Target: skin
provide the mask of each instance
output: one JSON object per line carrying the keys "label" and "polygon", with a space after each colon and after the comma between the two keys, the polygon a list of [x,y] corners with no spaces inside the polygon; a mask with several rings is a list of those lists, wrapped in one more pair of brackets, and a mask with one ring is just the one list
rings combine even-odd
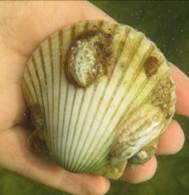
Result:
{"label": "skin", "polygon": [[[24,66],[28,58],[39,42],[53,32],[60,28],[81,20],[92,19],[103,19],[115,22],[115,21],[90,3],[83,1],[70,1],[38,2],[40,1],[28,2],[21,1],[19,2],[0,2],[0,69],[0,159],[0,166],[13,171],[49,186],[75,194],[89,194],[98,195],[106,193],[108,191],[110,184],[108,180],[100,176],[70,173],[59,166],[56,163],[44,160],[27,150],[26,144],[29,133],[29,131],[22,126],[25,116],[26,109],[23,98],[20,85],[23,72]],[[174,120],[160,138],[157,155],[167,155],[176,153],[182,148],[184,141],[184,134],[179,124]],[[172,75],[176,83],[176,88],[177,102],[176,107],[177,113],[189,116],[189,79],[186,75],[173,65],[171,65]],[[145,181],[151,178],[155,173],[157,166],[156,156],[153,156],[149,161],[142,165],[127,167],[122,179],[132,183],[137,183]]]}

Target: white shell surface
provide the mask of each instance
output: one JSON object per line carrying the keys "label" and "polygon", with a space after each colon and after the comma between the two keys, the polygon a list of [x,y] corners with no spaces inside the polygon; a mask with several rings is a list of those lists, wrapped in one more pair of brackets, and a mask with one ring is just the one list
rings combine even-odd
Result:
{"label": "white shell surface", "polygon": [[[50,154],[64,167],[69,170],[79,172],[94,172],[108,164],[111,159],[113,163],[118,163],[126,160],[130,158],[139,151],[144,146],[159,136],[168,124],[174,113],[175,96],[174,91],[174,85],[170,77],[169,67],[165,58],[155,45],[141,33],[128,26],[109,23],[102,21],[92,21],[88,22],[82,22],[55,33],[42,42],[33,54],[26,67],[24,75],[24,92],[27,102],[32,114],[35,115],[35,108],[38,107],[43,119],[43,124],[38,126],[36,123],[34,127],[43,132]],[[95,29],[100,29],[104,31],[110,31],[113,33],[112,46],[112,54],[115,60],[114,68],[110,77],[105,75],[87,87],[83,88],[77,86],[70,82],[67,78],[65,70],[65,61],[67,53],[74,38],[86,31],[94,30]],[[159,68],[152,76],[148,76],[144,67],[145,61],[151,56],[158,58]],[[156,100],[161,91],[167,91],[163,97],[169,96],[169,102],[163,106],[168,108],[164,111],[162,107]],[[164,90],[161,84],[166,78],[171,87]]]}

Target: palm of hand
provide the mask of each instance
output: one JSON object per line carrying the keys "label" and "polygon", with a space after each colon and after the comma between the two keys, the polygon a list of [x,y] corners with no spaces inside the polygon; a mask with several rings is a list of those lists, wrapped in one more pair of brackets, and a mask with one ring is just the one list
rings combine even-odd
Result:
{"label": "palm of hand", "polygon": [[[102,177],[82,174],[74,174],[66,171],[53,162],[48,162],[38,157],[27,150],[27,143],[28,131],[21,126],[24,119],[26,108],[22,94],[21,83],[24,67],[24,65],[35,46],[50,33],[63,26],[71,24],[80,20],[89,19],[101,19],[112,20],[111,18],[87,2],[80,2],[76,3],[68,2],[28,3],[24,2],[19,5],[11,4],[7,4],[5,11],[1,9],[0,22],[1,26],[0,33],[0,62],[1,66],[0,77],[0,162],[1,166],[14,171],[48,185],[76,194],[103,194],[108,188],[109,184],[107,180]],[[183,132],[178,123],[174,121],[170,125],[165,133],[161,137],[157,154],[172,154],[176,152],[182,147],[184,140]],[[173,76],[177,85],[177,111],[182,114],[189,115],[189,103],[186,101],[189,96],[189,79],[183,73],[173,66]],[[132,182],[140,182],[151,178],[155,172],[156,168],[156,158],[154,157],[144,165],[133,168],[128,167],[122,179]],[[78,12],[78,6],[80,6],[80,10]],[[52,22],[47,22],[49,18]],[[13,8],[14,14],[11,13]],[[181,87],[183,82],[185,85]]]}

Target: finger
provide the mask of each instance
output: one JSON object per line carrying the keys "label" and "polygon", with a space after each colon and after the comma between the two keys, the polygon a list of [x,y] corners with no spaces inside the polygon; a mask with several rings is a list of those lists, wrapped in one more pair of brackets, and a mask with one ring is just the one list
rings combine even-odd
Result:
{"label": "finger", "polygon": [[172,68],[172,74],[174,81],[175,79],[176,85],[176,95],[177,99],[176,104],[176,109],[177,113],[184,115],[189,116],[189,79],[187,75],[186,75],[180,70],[175,66],[172,64],[170,64]]}
{"label": "finger", "polygon": [[154,155],[149,161],[142,165],[132,165],[127,167],[125,172],[123,176],[122,175],[122,180],[124,180],[130,183],[138,183],[146,181],[152,178],[154,175],[156,171],[157,167],[157,161]]}
{"label": "finger", "polygon": [[185,138],[184,135],[183,131],[181,127],[178,122],[174,121],[172,121],[172,122],[168,127],[166,130],[160,137],[158,148],[156,152],[157,154],[161,155],[165,154],[165,155],[177,153],[183,146]]}
{"label": "finger", "polygon": [[75,174],[67,171],[63,169],[59,166],[53,162],[44,160],[38,157],[27,150],[27,139],[28,135],[26,131],[19,127],[15,127],[15,128],[7,130],[2,131],[0,135],[0,164],[1,166],[10,170],[18,172],[18,173],[33,179],[47,185],[70,193],[83,195],[87,194],[91,194],[98,195],[106,193],[110,185],[108,181],[104,178],[100,176],[89,175],[85,174]]}

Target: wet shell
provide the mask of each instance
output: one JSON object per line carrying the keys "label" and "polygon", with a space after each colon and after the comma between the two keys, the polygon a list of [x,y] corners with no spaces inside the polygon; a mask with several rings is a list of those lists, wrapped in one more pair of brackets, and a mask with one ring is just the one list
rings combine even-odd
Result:
{"label": "wet shell", "polygon": [[92,172],[116,179],[120,177],[128,161],[136,163],[141,160],[142,163],[153,154],[151,148],[156,148],[152,144],[158,138],[170,121],[175,111],[175,86],[170,75],[170,69],[166,59],[156,46],[140,32],[127,25],[115,24],[103,21],[85,21],[63,29],[55,33],[42,42],[33,54],[28,62],[24,73],[23,86],[24,95],[30,111],[36,137],[43,141],[46,146],[46,152],[68,170],[75,172]]}

